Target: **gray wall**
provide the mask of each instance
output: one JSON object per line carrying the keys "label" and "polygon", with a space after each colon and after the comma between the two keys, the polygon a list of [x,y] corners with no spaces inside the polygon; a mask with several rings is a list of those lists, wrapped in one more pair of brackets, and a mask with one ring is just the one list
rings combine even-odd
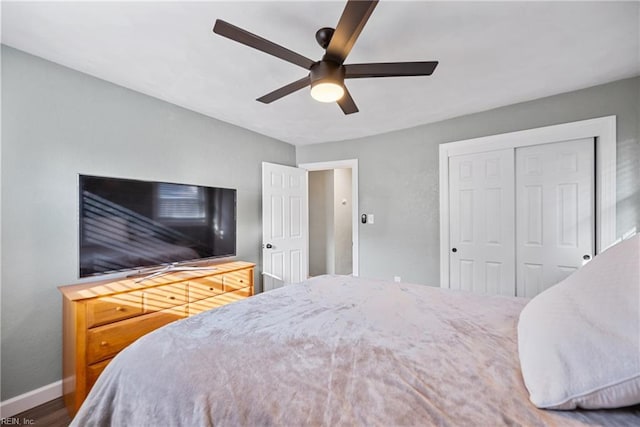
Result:
{"label": "gray wall", "polygon": [[78,227],[77,222],[77,177],[79,173],[237,188],[237,259],[259,263],[261,234],[261,161],[294,165],[296,148],[288,144],[215,120],[3,46],[2,51],[2,290],[1,303],[2,401],[61,379],[61,297],[56,286],[77,282]]}
{"label": "gray wall", "polygon": [[[401,276],[403,281],[439,285],[439,210],[438,181],[438,145],[442,143],[610,115],[617,115],[617,202],[618,236],[635,227],[640,231],[640,142],[639,116],[640,78],[633,78],[569,93],[549,97],[396,132],[353,140],[297,147],[297,163],[319,162],[355,158],[359,159],[359,212],[375,214],[375,224],[360,225],[360,275],[390,279],[394,276]],[[367,114],[363,105],[361,114]]]}

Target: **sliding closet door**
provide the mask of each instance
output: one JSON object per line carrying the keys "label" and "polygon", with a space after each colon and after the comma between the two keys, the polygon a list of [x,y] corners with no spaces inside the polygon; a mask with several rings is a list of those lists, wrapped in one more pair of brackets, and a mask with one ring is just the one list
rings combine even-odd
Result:
{"label": "sliding closet door", "polygon": [[595,253],[594,234],[595,227],[594,198],[594,138],[516,148],[516,205],[517,231],[516,235],[517,279],[517,296],[531,297],[560,281],[578,268]]}
{"label": "sliding closet door", "polygon": [[490,294],[515,295],[514,214],[514,158],[513,149],[451,157],[449,162],[450,244],[450,288],[461,289]]}

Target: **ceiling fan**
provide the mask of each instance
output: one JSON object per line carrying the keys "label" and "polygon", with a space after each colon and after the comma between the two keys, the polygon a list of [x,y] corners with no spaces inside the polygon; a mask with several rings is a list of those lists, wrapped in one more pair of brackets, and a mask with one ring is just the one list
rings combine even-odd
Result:
{"label": "ceiling fan", "polygon": [[359,111],[354,101],[344,83],[344,79],[361,78],[411,76],[431,75],[439,63],[435,61],[378,63],[343,64],[376,6],[378,1],[349,0],[335,29],[326,27],[319,29],[316,33],[316,40],[326,52],[320,61],[315,61],[279,45],[219,19],[215,23],[213,30],[215,33],[297,65],[309,71],[308,75],[261,97],[256,100],[268,104],[310,85],[312,97],[321,102],[337,102],[345,114],[351,114]]}

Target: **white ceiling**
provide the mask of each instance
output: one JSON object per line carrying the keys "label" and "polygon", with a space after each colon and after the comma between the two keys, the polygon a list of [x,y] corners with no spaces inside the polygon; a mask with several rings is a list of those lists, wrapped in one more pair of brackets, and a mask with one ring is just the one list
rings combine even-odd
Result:
{"label": "white ceiling", "polygon": [[345,116],[337,105],[317,103],[306,88],[267,106],[254,99],[305,75],[306,70],[211,33],[214,22],[218,17],[316,60],[324,53],[315,42],[315,31],[322,26],[336,26],[345,2],[103,2],[2,2],[2,43],[117,84],[296,145],[348,139],[401,129],[617,80],[640,74],[639,4],[635,2],[411,2],[381,1],[345,63],[433,60],[441,61],[433,76],[347,80],[347,84],[361,112]]}

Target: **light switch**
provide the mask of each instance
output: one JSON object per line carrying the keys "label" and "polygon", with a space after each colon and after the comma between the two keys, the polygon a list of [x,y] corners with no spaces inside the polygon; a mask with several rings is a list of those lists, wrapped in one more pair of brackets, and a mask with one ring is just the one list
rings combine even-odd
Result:
{"label": "light switch", "polygon": [[372,214],[368,214],[367,218],[367,222],[370,224],[374,224],[374,215]]}

